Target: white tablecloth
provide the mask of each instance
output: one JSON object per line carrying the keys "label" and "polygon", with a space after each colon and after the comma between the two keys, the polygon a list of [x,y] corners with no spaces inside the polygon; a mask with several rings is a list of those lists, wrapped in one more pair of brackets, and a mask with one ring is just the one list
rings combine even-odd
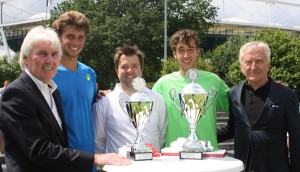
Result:
{"label": "white tablecloth", "polygon": [[133,161],[132,165],[124,166],[117,166],[105,165],[103,169],[108,172],[151,172],[206,172],[241,172],[244,168],[242,161],[236,159],[231,157],[217,158],[205,158],[202,160],[193,160],[181,159],[177,156],[163,156],[161,157],[154,157],[153,160],[141,161]]}

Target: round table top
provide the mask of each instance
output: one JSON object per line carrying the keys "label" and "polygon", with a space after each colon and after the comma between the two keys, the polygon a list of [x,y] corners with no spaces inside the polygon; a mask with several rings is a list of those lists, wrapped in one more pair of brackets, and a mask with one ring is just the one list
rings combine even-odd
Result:
{"label": "round table top", "polygon": [[162,156],[160,157],[154,157],[153,160],[139,161],[132,161],[132,165],[124,166],[119,166],[105,165],[103,169],[108,172],[142,172],[153,171],[160,172],[158,171],[179,172],[235,172],[241,172],[244,168],[242,161],[236,159],[231,157],[213,158],[204,158],[201,160],[195,160],[181,159],[177,156]]}

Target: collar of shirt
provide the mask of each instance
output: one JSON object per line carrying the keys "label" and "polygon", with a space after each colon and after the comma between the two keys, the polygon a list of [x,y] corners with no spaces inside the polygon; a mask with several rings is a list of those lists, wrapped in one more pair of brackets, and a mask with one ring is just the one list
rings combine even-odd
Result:
{"label": "collar of shirt", "polygon": [[[114,88],[114,90],[119,94],[117,95],[122,94],[123,94],[127,96],[129,99],[130,96],[123,91],[120,86],[120,83],[117,83]],[[150,94],[148,92],[149,90],[146,86],[140,91],[146,93],[146,94]]]}
{"label": "collar of shirt", "polygon": [[[255,91],[263,89],[265,90],[269,90],[270,86],[271,80],[272,79],[268,78],[268,81],[262,86]],[[247,80],[244,85],[244,88],[248,90],[253,90],[254,92],[254,90],[250,84],[249,84]]]}
{"label": "collar of shirt", "polygon": [[[53,80],[50,81],[49,84],[46,84],[41,81],[31,74],[27,68],[26,67],[25,71],[35,83],[40,90],[42,91],[43,89],[47,89],[46,88],[50,90],[52,94],[57,88],[57,86]],[[50,87],[52,89],[47,88]]]}

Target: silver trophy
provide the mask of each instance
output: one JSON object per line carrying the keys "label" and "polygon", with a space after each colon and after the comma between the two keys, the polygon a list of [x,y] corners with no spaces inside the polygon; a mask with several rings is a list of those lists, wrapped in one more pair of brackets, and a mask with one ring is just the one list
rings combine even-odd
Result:
{"label": "silver trophy", "polygon": [[129,157],[135,160],[149,160],[153,159],[152,153],[152,149],[146,146],[146,145],[143,140],[142,135],[144,127],[147,121],[149,120],[153,107],[157,107],[158,103],[158,99],[152,100],[150,98],[146,93],[141,90],[146,86],[146,83],[144,79],[140,77],[138,77],[133,80],[132,84],[134,88],[137,92],[133,94],[128,98],[128,97],[122,94],[120,94],[119,101],[121,107],[125,113],[129,115],[130,120],[133,124],[137,131],[137,137],[135,141],[135,142],[131,148],[131,152],[129,152]]}
{"label": "silver trophy", "polygon": [[[197,136],[195,131],[197,126],[197,124],[201,117],[204,116],[206,111],[213,102],[217,94],[217,90],[215,87],[211,87],[209,93],[205,91],[205,89],[200,85],[194,82],[198,79],[198,69],[191,69],[187,71],[187,76],[192,82],[184,87],[182,91],[177,94],[176,88],[172,88],[169,92],[171,99],[174,104],[181,112],[186,118],[189,124],[190,133],[188,137],[186,142],[184,143],[182,151],[180,153],[180,159],[202,159],[204,150],[203,146]],[[174,101],[178,95],[180,106]],[[207,103],[209,98],[210,99],[210,103]]]}

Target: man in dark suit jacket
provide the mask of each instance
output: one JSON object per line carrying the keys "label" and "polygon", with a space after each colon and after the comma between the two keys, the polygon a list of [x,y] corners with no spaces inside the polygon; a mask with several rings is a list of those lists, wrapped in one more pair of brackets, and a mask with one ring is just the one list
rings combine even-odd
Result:
{"label": "man in dark suit jacket", "polygon": [[[241,160],[245,163],[245,171],[264,172],[300,172],[300,120],[298,102],[297,96],[294,90],[275,82],[267,75],[270,68],[270,58],[271,52],[269,46],[262,42],[254,42],[246,43],[240,50],[240,67],[247,80],[234,88],[229,92],[231,105],[230,109],[229,120],[226,127],[219,128],[217,134],[219,143],[220,142],[234,137],[234,157]],[[287,132],[289,133],[290,139],[290,159],[287,144]]]}
{"label": "man in dark suit jacket", "polygon": [[56,33],[52,29],[41,27],[36,27],[29,32],[25,38],[22,45],[20,55],[20,66],[24,71],[20,76],[7,87],[2,97],[0,109],[0,128],[2,131],[5,144],[5,158],[8,172],[55,172],[59,171],[78,172],[87,172],[92,171],[93,163],[100,166],[106,164],[123,165],[130,164],[129,160],[117,154],[97,154],[73,150],[68,148],[68,142],[67,131],[60,99],[60,95],[56,85],[52,80],[57,71],[59,60],[62,54],[61,45]]}

